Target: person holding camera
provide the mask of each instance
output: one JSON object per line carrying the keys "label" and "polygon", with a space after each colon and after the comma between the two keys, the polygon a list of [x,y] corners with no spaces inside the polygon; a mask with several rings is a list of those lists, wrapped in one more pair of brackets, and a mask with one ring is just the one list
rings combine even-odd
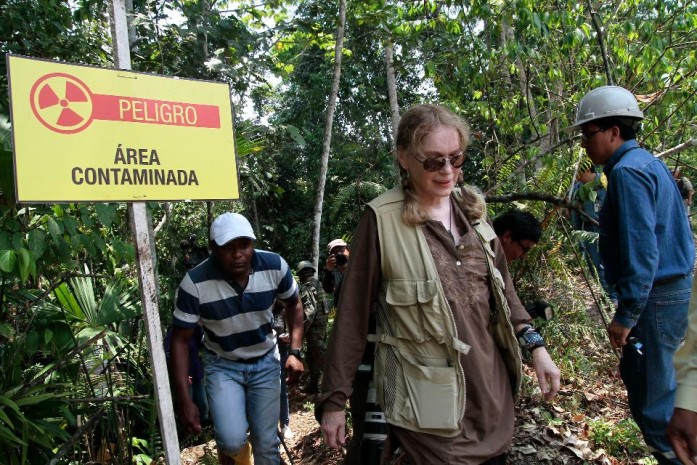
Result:
{"label": "person holding camera", "polygon": [[343,239],[339,238],[331,241],[328,245],[328,256],[325,265],[325,272],[322,281],[322,287],[325,292],[333,295],[333,304],[335,308],[338,304],[341,284],[344,273],[348,265],[348,261],[350,253],[346,242]]}
{"label": "person holding camera", "polygon": [[[368,340],[376,342],[373,376],[377,402],[384,411],[388,437],[381,460],[407,460],[409,464],[503,465],[513,436],[514,422],[514,401],[519,392],[522,379],[521,349],[531,352],[542,395],[550,401],[559,389],[560,374],[516,295],[500,242],[486,217],[486,206],[482,193],[471,187],[455,189],[464,161],[470,134],[466,122],[443,106],[418,104],[402,115],[396,138],[396,159],[402,184],[371,200],[352,241],[354,257],[342,280],[342,294],[328,347],[322,391],[316,403],[326,444],[333,449],[343,447],[346,437],[345,405]],[[376,315],[376,336],[368,338],[370,314]]]}

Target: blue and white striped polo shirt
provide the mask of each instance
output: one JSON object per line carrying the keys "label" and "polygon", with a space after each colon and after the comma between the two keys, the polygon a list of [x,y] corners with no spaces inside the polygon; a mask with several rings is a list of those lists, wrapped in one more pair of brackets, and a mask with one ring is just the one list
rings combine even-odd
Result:
{"label": "blue and white striped polo shirt", "polygon": [[177,293],[173,324],[185,328],[191,328],[200,323],[205,331],[204,344],[207,349],[227,359],[234,360],[246,360],[260,357],[273,348],[276,343],[276,335],[272,329],[273,317],[272,311],[275,299],[287,300],[298,294],[298,288],[287,263],[281,256],[275,253],[255,249],[252,258],[252,270],[246,288],[242,291],[236,283],[227,281],[224,273],[213,256],[188,272],[182,281]]}

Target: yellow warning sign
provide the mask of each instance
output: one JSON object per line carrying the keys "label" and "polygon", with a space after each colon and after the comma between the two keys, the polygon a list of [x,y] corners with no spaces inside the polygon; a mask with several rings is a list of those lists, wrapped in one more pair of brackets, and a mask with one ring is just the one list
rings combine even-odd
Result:
{"label": "yellow warning sign", "polygon": [[174,78],[121,70],[104,69],[7,55],[8,64],[14,148],[17,202],[128,201],[174,200],[218,200],[239,198],[230,88],[227,84]]}

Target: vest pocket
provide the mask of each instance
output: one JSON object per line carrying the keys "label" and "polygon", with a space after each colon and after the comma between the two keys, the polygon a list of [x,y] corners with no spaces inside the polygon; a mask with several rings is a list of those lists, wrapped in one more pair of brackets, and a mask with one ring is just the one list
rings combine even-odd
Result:
{"label": "vest pocket", "polygon": [[430,307],[437,293],[437,285],[435,281],[421,280],[391,280],[387,282],[385,298],[387,303],[393,311],[398,313],[397,317],[393,319],[395,335],[396,337],[418,342],[431,339],[442,339],[443,329],[433,316],[427,319],[423,316],[423,307]]}
{"label": "vest pocket", "polygon": [[461,409],[458,402],[456,367],[434,367],[413,364],[402,357],[402,363],[408,395],[416,422],[420,429],[441,429],[456,430],[459,426]]}

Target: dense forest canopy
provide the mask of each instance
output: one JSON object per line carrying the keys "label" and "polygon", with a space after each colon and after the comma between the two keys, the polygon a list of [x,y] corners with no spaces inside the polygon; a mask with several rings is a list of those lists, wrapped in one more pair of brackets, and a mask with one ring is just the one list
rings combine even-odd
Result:
{"label": "dense forest canopy", "polygon": [[[234,210],[249,216],[258,234],[260,247],[278,251],[292,264],[305,259],[323,260],[324,244],[336,237],[350,238],[366,202],[396,182],[392,154],[394,113],[422,101],[445,104],[470,121],[473,138],[463,170],[465,182],[478,186],[490,197],[490,216],[514,204],[545,219],[548,255],[564,261],[563,232],[556,210],[568,192],[581,156],[577,134],[563,130],[573,122],[575,106],[586,91],[603,84],[623,85],[635,94],[646,115],[639,141],[693,179],[697,172],[697,2],[681,0],[552,1],[548,0],[348,1],[341,53],[340,79],[333,122],[319,238],[312,235],[325,126],[334,69],[340,3],[315,0],[220,1],[214,0],[128,0],[132,67],[138,71],[229,83],[235,108],[241,197],[238,201],[149,203],[157,249],[161,319],[169,323],[174,290],[184,271],[182,242],[192,235],[205,247],[209,221],[221,211]],[[0,408],[0,456],[11,457],[11,463],[43,463],[56,452],[71,455],[84,425],[76,417],[92,418],[104,436],[113,435],[109,424],[128,423],[129,435],[145,439],[132,455],[155,453],[159,440],[137,428],[153,422],[154,412],[148,401],[109,405],[74,402],[74,398],[126,395],[147,397],[147,367],[139,309],[134,251],[124,204],[16,205],[14,198],[10,112],[6,63],[0,59],[0,298],[3,307],[0,322]],[[109,0],[4,0],[0,5],[0,52],[105,67],[113,67]],[[118,379],[109,378],[97,365],[113,367]],[[311,257],[313,239],[319,242],[320,256]]]}

